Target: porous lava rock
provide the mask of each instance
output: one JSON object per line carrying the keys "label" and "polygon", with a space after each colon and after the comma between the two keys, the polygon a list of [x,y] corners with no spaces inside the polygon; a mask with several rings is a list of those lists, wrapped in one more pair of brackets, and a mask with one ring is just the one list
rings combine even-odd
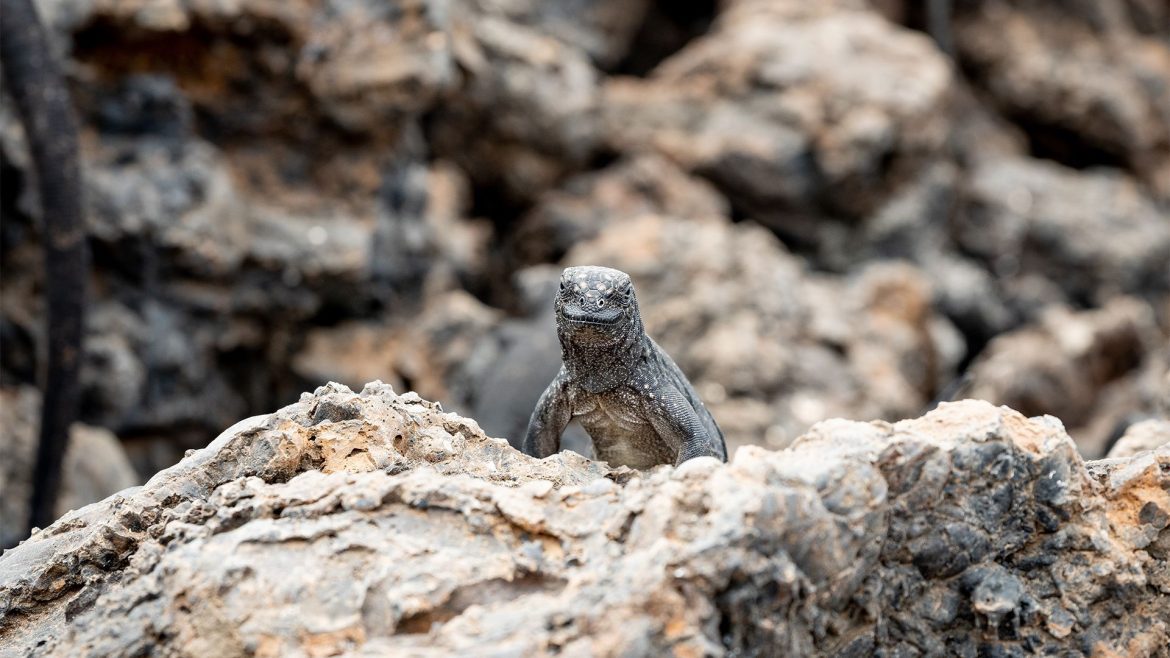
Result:
{"label": "porous lava rock", "polygon": [[1085,463],[1055,417],[1030,417],[980,401],[949,403],[921,418],[896,423],[831,420],[816,425],[785,451],[742,447],[727,465],[708,458],[645,472],[617,469],[566,452],[537,461],[422,398],[374,382],[359,393],[332,384],[275,413],[243,421],[146,484],[71,513],[0,558],[0,653],[7,655],[457,655],[887,655],[1019,655],[1034,653],[1163,656],[1169,639],[1170,451],[1165,447],[1130,458]]}

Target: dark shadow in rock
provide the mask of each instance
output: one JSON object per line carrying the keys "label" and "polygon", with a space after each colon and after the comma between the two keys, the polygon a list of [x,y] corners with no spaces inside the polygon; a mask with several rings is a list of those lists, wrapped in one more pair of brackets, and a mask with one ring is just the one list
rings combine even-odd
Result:
{"label": "dark shadow in rock", "polygon": [[1023,114],[1014,114],[1007,117],[1019,127],[1027,137],[1030,155],[1036,158],[1055,161],[1068,167],[1081,170],[1098,167],[1128,168],[1124,155],[1089,141],[1080,132],[1057,125],[1046,123],[1036,117]]}
{"label": "dark shadow in rock", "polygon": [[707,32],[719,10],[714,0],[657,0],[651,7],[632,43],[627,55],[610,73],[645,77],[660,63],[683,48],[695,38]]}

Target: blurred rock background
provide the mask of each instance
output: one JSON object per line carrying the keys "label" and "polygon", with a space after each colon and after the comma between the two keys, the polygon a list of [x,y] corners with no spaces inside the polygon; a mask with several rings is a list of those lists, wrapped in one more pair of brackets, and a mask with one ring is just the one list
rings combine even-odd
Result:
{"label": "blurred rock background", "polygon": [[[118,443],[141,481],[243,417],[273,410],[329,379],[353,386],[378,378],[477,419],[489,435],[519,440],[534,402],[560,364],[550,302],[561,266],[593,262],[626,270],[636,279],[648,329],[690,376],[734,446],[783,447],[814,422],[829,417],[896,419],[916,415],[964,371],[974,376],[963,394],[1062,419],[1088,458],[1100,457],[1131,424],[1168,413],[1170,392],[1170,6],[1160,0],[934,2],[749,0],[683,3],[666,0],[237,0],[42,0],[38,4],[64,58],[83,127],[83,166],[93,258],[82,433],[102,436],[86,454],[107,472],[65,475],[101,496],[128,483]],[[0,431],[0,463],[30,463],[43,339],[39,232],[24,138],[6,96],[0,103],[0,381],[6,421]],[[21,530],[18,466],[5,471],[3,541]],[[579,432],[566,442],[589,453]]]}

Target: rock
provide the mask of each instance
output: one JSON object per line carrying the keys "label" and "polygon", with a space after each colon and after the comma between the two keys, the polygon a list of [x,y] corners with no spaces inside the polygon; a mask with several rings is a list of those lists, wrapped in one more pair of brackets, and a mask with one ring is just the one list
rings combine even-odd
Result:
{"label": "rock", "polygon": [[1055,414],[1068,425],[1083,453],[1091,457],[1104,456],[1111,433],[1127,416],[1157,412],[1158,381],[1166,375],[1169,362],[1163,353],[1166,340],[1155,323],[1153,308],[1139,299],[1118,297],[1099,310],[1076,312],[1058,308],[1049,309],[1036,324],[997,337],[971,367],[972,382],[966,396],[1018,408],[1024,414]]}
{"label": "rock", "polygon": [[[296,75],[307,82],[317,101],[337,120],[352,130],[379,130],[388,117],[399,120],[435,108],[462,117],[466,111],[499,132],[501,150],[516,149],[545,140],[552,144],[577,145],[583,128],[578,111],[590,104],[594,75],[592,64],[611,65],[623,57],[650,2],[646,1],[589,0],[582,2],[538,2],[523,0],[504,3],[475,0],[445,3],[426,0],[390,6],[374,2],[345,2],[323,11],[286,11],[296,31],[308,37],[296,64]],[[447,123],[435,138],[454,143],[465,129]],[[570,136],[562,142],[550,130]],[[545,152],[548,163],[557,159]]]}
{"label": "rock", "polygon": [[504,3],[487,0],[474,0],[470,4],[485,13],[496,14],[509,21],[532,27],[586,53],[599,68],[610,68],[626,56],[636,33],[652,4],[649,0],[639,0],[620,2],[613,0],[560,0],[551,2],[538,0],[514,0]]}
{"label": "rock", "polygon": [[1152,560],[1148,585],[1163,596],[1170,587],[1170,571],[1167,566],[1170,550],[1166,529],[1170,522],[1167,505],[1170,501],[1170,486],[1166,479],[1165,457],[1169,451],[1164,444],[1154,450],[1142,452],[1130,458],[1114,458],[1087,463],[1089,474],[1103,487],[1109,500],[1107,512],[1112,526],[1122,542],[1146,552]]}
{"label": "rock", "polygon": [[212,427],[227,424],[246,410],[246,405],[232,390],[231,371],[219,368],[218,351],[231,344],[232,336],[216,323],[202,323],[192,317],[196,312],[151,300],[140,302],[136,310],[114,301],[102,300],[92,304],[87,323],[88,333],[81,377],[83,387],[82,418],[126,434],[157,427]]}
{"label": "rock", "polygon": [[928,166],[917,179],[904,185],[894,193],[852,233],[835,241],[825,240],[817,259],[841,271],[855,270],[874,260],[901,259],[911,261],[929,276],[933,290],[935,304],[963,333],[971,353],[976,353],[991,337],[1019,325],[1031,307],[1018,307],[982,263],[955,249],[951,233],[952,216],[959,205],[962,174],[958,167],[944,161]]}
{"label": "rock", "polygon": [[108,79],[150,71],[175,71],[181,87],[220,135],[242,136],[283,132],[305,138],[317,129],[305,116],[319,117],[348,132],[372,131],[389,137],[445,94],[457,89],[462,80],[446,31],[451,29],[446,3],[421,0],[389,6],[373,2],[345,2],[326,5],[301,5],[252,0],[228,4],[155,4],[137,0],[121,3],[81,1],[49,8],[48,19],[71,50],[72,57],[93,71],[93,78]]}
{"label": "rock", "polygon": [[348,323],[335,327],[315,329],[309,333],[306,345],[293,360],[295,372],[309,382],[331,378],[357,386],[363,376],[379,372],[394,380],[410,383],[411,387],[430,398],[447,402],[467,400],[469,388],[463,374],[473,358],[494,361],[492,356],[483,353],[477,346],[500,324],[501,313],[482,304],[464,292],[455,291],[430,299],[412,323]]}
{"label": "rock", "polygon": [[[0,547],[12,546],[26,536],[28,516],[40,423],[40,393],[32,387],[0,387],[0,474],[0,513]],[[72,426],[62,469],[62,485],[55,508],[58,516],[100,500],[116,492],[138,484],[139,478],[117,438],[107,430],[78,423]]]}
{"label": "rock", "polygon": [[647,79],[613,78],[605,87],[603,113],[608,144],[618,153],[645,150],[664,154],[687,170],[711,179],[742,211],[778,230],[789,240],[818,245],[820,209],[854,218],[868,211],[943,143],[952,75],[947,63],[924,36],[897,28],[856,3],[822,3],[815,6],[786,2],[729,2],[710,31],[661,63]]}
{"label": "rock", "polygon": [[403,348],[398,345],[404,340],[400,331],[371,323],[355,323],[351,322],[328,328],[315,328],[307,332],[305,344],[292,360],[292,368],[295,374],[306,381],[315,382],[335,381],[346,385],[357,386],[357,382],[370,381],[381,378],[387,379],[392,386],[402,389],[402,382],[397,376],[396,360]]}
{"label": "rock", "polygon": [[[893,424],[827,420],[782,452],[744,447],[729,464],[701,463],[646,472],[614,471],[567,453],[536,461],[483,434],[474,422],[376,382],[358,394],[332,384],[271,415],[245,420],[145,485],[75,511],[0,558],[0,648],[5,653],[122,655],[152,650],[180,656],[381,653],[629,655],[763,653],[780,646],[801,656],[912,651],[921,654],[1003,654],[1025,646],[1035,653],[1119,652],[1155,657],[1170,639],[1170,585],[1165,572],[1170,451],[1162,449],[1131,459],[1084,464],[1056,419],[1033,418],[980,402],[948,403],[923,418]],[[321,407],[350,410],[342,417],[316,418]]]}
{"label": "rock", "polygon": [[338,3],[316,8],[290,6],[285,13],[292,19],[305,44],[295,52],[295,76],[309,87],[319,108],[345,128],[357,132],[379,132],[394,128],[412,116],[424,112],[444,96],[455,91],[463,81],[450,37],[450,15],[443,1],[417,0],[393,5],[365,1]]}
{"label": "rock", "polygon": [[1170,443],[1170,420],[1158,419],[1149,419],[1131,425],[1124,434],[1110,449],[1106,458],[1128,458],[1144,451],[1155,450],[1162,446]]}
{"label": "rock", "polygon": [[92,153],[94,160],[87,169],[87,222],[94,241],[111,245],[137,240],[147,243],[139,248],[138,267],[159,277],[163,268],[174,268],[210,277],[235,272],[246,256],[250,238],[246,211],[220,153],[212,146],[199,140],[187,142],[148,139],[134,140],[118,135]]}
{"label": "rock", "polygon": [[[447,408],[473,414],[489,434],[506,437],[517,446],[522,439],[535,402],[560,367],[560,348],[555,332],[546,330],[560,271],[548,273],[551,283],[541,295],[540,310],[525,318],[507,318],[464,293],[454,292],[430,300],[413,323],[347,323],[336,327],[315,329],[309,332],[306,346],[293,360],[294,371],[306,382],[337,381],[355,386],[366,377],[384,376],[394,382],[405,382],[430,399],[441,400]],[[566,435],[564,447],[592,457],[591,442],[576,425]]]}
{"label": "rock", "polygon": [[[263,189],[273,182],[242,182],[237,158],[188,133],[131,135],[122,127],[91,142],[85,152],[88,208],[95,273],[82,378],[85,389],[83,419],[122,434],[153,435],[176,444],[172,450],[147,452],[162,455],[205,444],[214,431],[258,405],[292,397],[300,387],[286,375],[293,352],[300,347],[311,319],[321,314],[361,315],[381,303],[399,310],[483,275],[490,228],[484,222],[466,221],[467,183],[461,173],[442,161],[416,166],[412,190],[404,192],[396,170],[388,169],[382,197],[373,194],[355,209],[329,199],[313,200],[279,182],[277,191]],[[12,223],[27,226],[26,246],[12,262],[26,264],[2,282],[6,326],[15,341],[43,342],[43,313],[28,312],[39,304],[40,255],[27,241],[37,233],[28,217],[13,217]],[[149,87],[164,119],[168,111],[161,95],[172,88],[156,81]],[[151,104],[132,95],[125,105],[150,108]],[[394,202],[408,192],[419,199],[414,205]],[[27,360],[34,351],[13,358],[15,363]],[[375,372],[360,382],[391,374]],[[150,459],[151,471],[166,466]],[[7,337],[4,362],[10,362]]]}
{"label": "rock", "polygon": [[[302,389],[336,379],[355,385],[379,377],[477,418],[492,435],[516,439],[558,356],[543,286],[560,265],[596,258],[642,268],[639,283],[655,300],[655,331],[712,402],[737,444],[784,445],[818,419],[837,417],[894,419],[915,414],[995,337],[1037,322],[1054,307],[1100,310],[1121,293],[1164,305],[1168,282],[1166,63],[1167,10],[1156,0],[1112,0],[1067,7],[1043,0],[953,6],[956,51],[946,54],[923,32],[922,3],[769,0],[675,3],[640,0],[337,0],[321,3],[259,1],[72,0],[38,3],[68,73],[80,121],[93,263],[83,419],[120,435],[137,468],[152,473],[236,419],[290,403]],[[0,93],[0,261],[0,381],[31,385],[43,370],[43,264],[26,147],[7,95]],[[1152,399],[1160,361],[1144,353],[1141,363],[1089,391],[1066,421],[1096,456],[1132,422],[1163,413]],[[645,263],[642,248],[694,250],[677,275]],[[685,317],[688,293],[702,296],[700,316]],[[742,266],[710,245],[741,248]],[[579,434],[565,444],[589,453]]]}
{"label": "rock", "polygon": [[1079,171],[1005,152],[983,154],[969,163],[969,173],[943,160],[926,168],[918,179],[901,187],[852,232],[824,239],[816,260],[843,272],[876,259],[896,258],[909,260],[930,275],[937,305],[964,333],[973,357],[993,337],[1033,321],[1056,306],[1099,307],[1120,294],[1137,295],[1156,305],[1170,287],[1170,228],[1160,207],[1129,177],[1111,170]]}
{"label": "rock", "polygon": [[959,57],[978,85],[1004,113],[1026,127],[1034,152],[1077,167],[1102,165],[1126,167],[1155,190],[1163,201],[1170,200],[1170,102],[1161,84],[1170,77],[1170,52],[1165,4],[1139,2],[1084,3],[1073,7],[1057,2],[1017,3],[997,0],[971,10],[956,4],[955,31]]}
{"label": "rock", "polygon": [[496,187],[495,193],[511,203],[529,201],[567,174],[584,167],[599,145],[597,106],[599,99],[599,77],[585,53],[536,30],[488,14],[467,22],[455,36],[461,65],[470,72],[463,92],[437,107],[430,140],[436,152],[458,163],[477,185]]}
{"label": "rock", "polygon": [[438,161],[429,166],[416,162],[403,163],[386,174],[376,218],[377,224],[368,255],[372,294],[390,308],[417,307],[426,296],[481,282],[488,266],[488,246],[492,238],[492,227],[484,220],[468,220],[465,215],[470,199],[466,177],[449,162]]}
{"label": "rock", "polygon": [[573,177],[557,188],[541,196],[532,210],[519,220],[508,236],[510,255],[519,267],[558,261],[574,244],[594,238],[611,223],[620,223],[646,213],[698,218],[730,216],[728,202],[704,180],[685,174],[669,161],[659,156],[646,154],[624,159],[602,170]]}
{"label": "rock", "polygon": [[163,74],[131,74],[120,80],[113,81],[112,89],[101,88],[96,98],[79,98],[79,104],[93,107],[94,123],[100,131],[108,135],[122,135],[139,138],[157,138],[180,141],[192,135],[194,130],[194,116],[190,101],[176,83],[174,77]]}
{"label": "rock", "polygon": [[1170,291],[1170,227],[1163,212],[1127,176],[1108,170],[1080,172],[1042,161],[1017,158],[987,160],[975,166],[969,190],[955,221],[956,245],[981,259],[993,276],[1004,281],[1007,296],[1021,305],[1058,302],[1103,304],[1109,297],[1123,293],[1153,295]]}

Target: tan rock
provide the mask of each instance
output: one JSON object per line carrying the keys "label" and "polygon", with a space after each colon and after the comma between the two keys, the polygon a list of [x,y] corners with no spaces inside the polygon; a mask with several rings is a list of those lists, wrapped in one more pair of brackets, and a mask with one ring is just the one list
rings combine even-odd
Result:
{"label": "tan rock", "polygon": [[[1153,657],[1170,639],[1165,563],[1169,451],[1160,449],[1134,459],[1084,463],[1059,423],[974,401],[945,404],[925,417],[893,424],[834,420],[819,424],[784,452],[746,446],[726,465],[706,459],[647,472],[615,471],[567,452],[537,461],[482,433],[473,421],[440,411],[434,404],[374,382],[357,395],[338,385],[325,386],[275,414],[249,419],[142,486],[73,512],[0,558],[0,652],[37,655],[164,653],[179,656],[387,654],[416,655],[723,655],[784,647],[801,656],[909,649],[925,654],[1008,649],[1024,642],[1040,652],[1075,652],[1090,642],[1097,652]],[[375,459],[330,461],[347,450]]]}
{"label": "tan rock", "polygon": [[1158,419],[1149,419],[1131,425],[1122,436],[1109,450],[1106,458],[1125,458],[1132,457],[1144,451],[1155,450],[1170,442],[1170,420]]}

